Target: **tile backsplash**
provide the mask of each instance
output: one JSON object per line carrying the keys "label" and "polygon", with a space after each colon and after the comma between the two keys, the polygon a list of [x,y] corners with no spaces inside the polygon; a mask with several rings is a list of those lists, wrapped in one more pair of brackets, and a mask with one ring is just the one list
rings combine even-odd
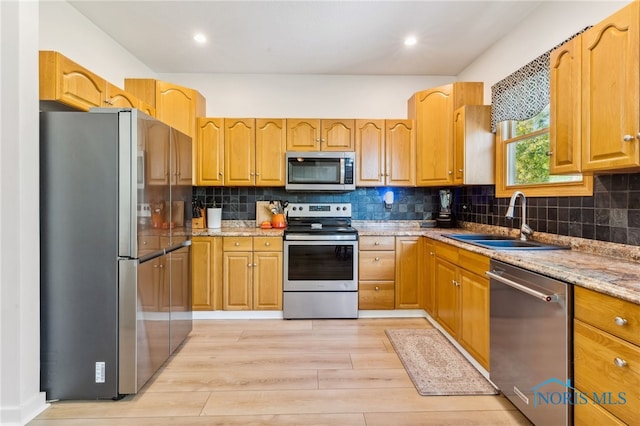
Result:
{"label": "tile backsplash", "polygon": [[[599,175],[594,177],[594,195],[587,197],[527,197],[527,222],[534,231],[633,245],[640,245],[640,173],[633,174]],[[455,210],[459,219],[477,223],[520,228],[520,199],[516,205],[516,218],[510,221],[504,217],[510,198],[496,198],[494,186],[457,188]]]}
{"label": "tile backsplash", "polygon": [[[534,231],[635,245],[640,245],[640,173],[629,174],[601,175],[594,177],[594,195],[589,197],[527,197],[527,221]],[[349,193],[308,193],[286,192],[284,188],[240,187],[193,187],[193,197],[203,201],[208,208],[214,203],[223,207],[222,220],[255,220],[255,201],[286,200],[293,202],[351,202],[354,220],[425,220],[437,216],[439,201],[438,188],[359,188]],[[510,198],[496,198],[494,185],[453,188],[454,195],[453,210],[459,220],[491,225],[519,228],[520,200],[516,208],[516,218],[510,221],[504,217]],[[382,196],[389,190],[394,192],[394,203],[391,209],[385,209]]]}
{"label": "tile backsplash", "polygon": [[[354,191],[343,193],[316,193],[288,192],[280,187],[193,187],[193,197],[203,201],[207,207],[211,207],[215,201],[218,206],[222,205],[222,220],[255,220],[255,201],[278,200],[293,202],[348,202],[352,204],[352,216],[354,220],[421,220],[431,218],[431,215],[437,212],[438,202],[438,189],[426,188],[389,188],[385,187],[367,188],[359,188]],[[389,190],[394,192],[394,203],[391,209],[385,209],[383,202],[383,194]]]}

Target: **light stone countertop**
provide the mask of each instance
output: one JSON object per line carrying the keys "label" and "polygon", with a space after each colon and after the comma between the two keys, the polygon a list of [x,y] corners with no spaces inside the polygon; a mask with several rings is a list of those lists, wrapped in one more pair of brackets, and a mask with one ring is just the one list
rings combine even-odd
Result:
{"label": "light stone countertop", "polygon": [[[424,236],[440,241],[557,279],[635,303],[640,304],[640,247],[535,232],[533,240],[547,243],[571,246],[571,250],[521,250],[503,251],[487,249],[445,237],[443,234],[464,233],[486,233],[517,236],[518,231],[502,227],[465,223],[461,223],[461,228],[421,228],[419,221],[354,221],[353,226],[358,230],[359,236]],[[223,221],[223,227],[217,230],[211,229],[193,230],[193,236],[283,236],[283,229],[263,230],[255,227],[255,222],[249,221]]]}

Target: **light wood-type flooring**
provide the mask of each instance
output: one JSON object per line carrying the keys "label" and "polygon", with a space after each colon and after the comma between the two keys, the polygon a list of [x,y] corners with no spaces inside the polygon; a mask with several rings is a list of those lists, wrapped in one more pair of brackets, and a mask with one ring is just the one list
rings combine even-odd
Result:
{"label": "light wood-type flooring", "polygon": [[430,328],[429,322],[423,318],[394,318],[388,319],[324,320],[195,320],[193,330],[184,344],[138,394],[129,396],[120,401],[81,402],[75,401],[55,402],[29,424],[34,426],[75,425],[354,425],[362,426],[443,425],[524,425],[531,424],[502,396],[419,396],[384,332],[385,328]]}

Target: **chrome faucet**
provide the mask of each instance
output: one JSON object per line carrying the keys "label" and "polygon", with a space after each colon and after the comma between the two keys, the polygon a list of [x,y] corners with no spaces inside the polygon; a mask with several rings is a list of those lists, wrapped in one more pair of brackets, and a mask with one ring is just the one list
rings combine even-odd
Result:
{"label": "chrome faucet", "polygon": [[522,215],[522,222],[520,230],[520,240],[526,241],[534,232],[529,226],[526,222],[526,198],[525,194],[520,191],[515,191],[512,195],[510,201],[505,217],[509,219],[513,219],[516,199],[520,196],[522,197],[521,207]]}

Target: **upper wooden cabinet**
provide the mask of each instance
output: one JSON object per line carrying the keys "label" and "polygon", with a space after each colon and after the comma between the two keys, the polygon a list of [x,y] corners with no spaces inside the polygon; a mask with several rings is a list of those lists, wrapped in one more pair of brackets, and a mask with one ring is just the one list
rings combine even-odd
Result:
{"label": "upper wooden cabinet", "polygon": [[356,120],[355,125],[357,166],[356,167],[357,175],[356,186],[415,186],[415,143],[414,122],[410,120]]}
{"label": "upper wooden cabinet", "polygon": [[196,90],[153,79],[125,79],[125,90],[131,93],[155,109],[157,118],[189,136],[195,138],[197,134],[197,118],[205,115],[206,103],[205,98]]}
{"label": "upper wooden cabinet", "polygon": [[490,128],[490,121],[491,109],[490,105],[466,105],[454,111],[454,141],[453,184],[460,185],[490,185],[495,183],[495,137]]}
{"label": "upper wooden cabinet", "polygon": [[196,172],[195,185],[200,186],[222,186],[224,182],[224,118],[198,118],[198,131],[196,139]]}
{"label": "upper wooden cabinet", "polygon": [[51,103],[55,104],[55,109],[66,109],[86,111],[95,107],[108,107],[137,108],[151,116],[155,116],[155,110],[132,94],[107,81],[61,54],[53,51],[39,51],[39,95],[42,109],[50,109]]}
{"label": "upper wooden cabinet", "polygon": [[640,165],[640,48],[640,3],[634,2],[597,24],[582,34],[582,65],[581,69],[582,105],[582,171],[609,171],[636,170]]}
{"label": "upper wooden cabinet", "polygon": [[285,186],[285,181],[286,127],[286,119],[256,119],[255,132],[255,186]]}
{"label": "upper wooden cabinet", "polygon": [[226,118],[224,121],[225,168],[224,185],[229,186],[251,186],[255,185],[255,119],[251,118]]}
{"label": "upper wooden cabinet", "polygon": [[354,132],[355,120],[350,119],[344,120],[322,119],[287,119],[286,148],[287,151],[355,151],[355,136]]}
{"label": "upper wooden cabinet", "polygon": [[417,170],[416,185],[421,186],[431,186],[452,185],[454,181],[454,145],[453,141],[454,111],[464,105],[481,105],[483,101],[483,83],[456,82],[451,84],[430,89],[416,93],[408,101],[408,118],[416,120],[417,150]]}
{"label": "upper wooden cabinet", "polygon": [[225,168],[224,185],[235,186],[284,186],[285,176],[285,119],[234,119],[226,118],[224,122]]}
{"label": "upper wooden cabinet", "polygon": [[39,92],[41,101],[54,101],[71,108],[86,111],[94,107],[107,107],[106,101],[107,81],[57,52],[51,51],[39,51]]}
{"label": "upper wooden cabinet", "polygon": [[581,171],[581,63],[581,36],[579,35],[565,43],[550,53],[550,61],[550,173],[555,174],[576,173]]}

